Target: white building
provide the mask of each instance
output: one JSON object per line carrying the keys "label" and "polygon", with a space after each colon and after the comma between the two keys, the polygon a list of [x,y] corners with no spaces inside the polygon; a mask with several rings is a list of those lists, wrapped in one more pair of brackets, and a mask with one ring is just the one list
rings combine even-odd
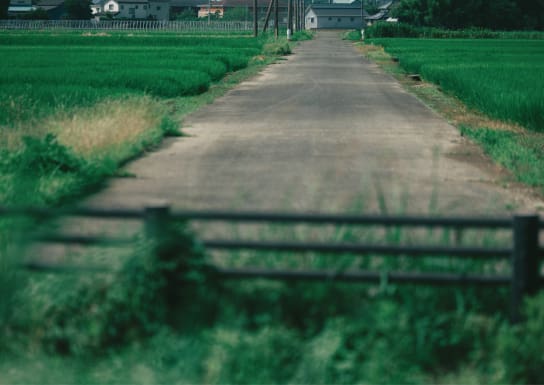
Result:
{"label": "white building", "polygon": [[91,6],[92,13],[97,16],[105,14],[113,16],[114,18],[127,19],[144,19],[165,20],[169,20],[170,16],[170,0],[94,0]]}

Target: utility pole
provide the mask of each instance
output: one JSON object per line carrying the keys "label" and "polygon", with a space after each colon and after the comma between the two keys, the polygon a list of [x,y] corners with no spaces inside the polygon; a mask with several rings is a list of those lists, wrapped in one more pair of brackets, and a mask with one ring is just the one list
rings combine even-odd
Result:
{"label": "utility pole", "polygon": [[265,33],[267,30],[271,13],[273,5],[273,4],[275,0],[270,0],[269,6],[268,7],[262,32]]}
{"label": "utility pole", "polygon": [[299,21],[300,25],[299,29],[301,30],[305,28],[305,21],[304,23],[305,17],[305,2],[304,0],[300,0],[300,12],[299,17],[300,15]]}
{"label": "utility pole", "polygon": [[364,0],[361,0],[361,40],[364,40],[364,34],[365,26],[364,7]]}
{"label": "utility pole", "polygon": [[291,40],[292,28],[293,23],[292,20],[293,15],[292,14],[293,2],[292,0],[288,0],[288,6],[287,25],[287,40]]}
{"label": "utility pole", "polygon": [[254,21],[253,30],[253,36],[256,37],[258,36],[258,8],[257,10],[258,4],[258,0],[253,0],[253,17]]}
{"label": "utility pole", "polygon": [[276,40],[278,39],[279,35],[279,7],[278,0],[274,0],[274,19],[275,23],[274,28],[274,35]]}

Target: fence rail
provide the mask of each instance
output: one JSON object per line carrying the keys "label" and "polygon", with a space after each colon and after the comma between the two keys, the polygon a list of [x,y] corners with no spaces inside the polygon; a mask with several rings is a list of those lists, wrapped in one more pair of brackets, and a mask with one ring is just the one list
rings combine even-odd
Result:
{"label": "fence rail", "polygon": [[[167,205],[139,210],[116,209],[112,210],[81,208],[66,210],[58,210],[34,208],[12,208],[0,207],[0,216],[20,216],[50,219],[62,216],[136,220],[144,222],[147,236],[152,239],[160,239],[164,229],[173,221],[218,221],[230,223],[270,223],[324,225],[344,225],[398,227],[449,228],[459,232],[469,229],[508,230],[512,232],[512,244],[511,248],[419,245],[378,245],[358,243],[329,243],[211,239],[204,239],[200,242],[206,249],[229,250],[247,250],[283,252],[310,252],[363,255],[436,256],[466,258],[510,258],[512,275],[483,275],[463,273],[397,272],[314,270],[277,270],[254,268],[226,268],[216,267],[217,276],[226,279],[237,279],[260,278],[282,280],[362,282],[381,282],[414,283],[432,285],[462,285],[469,284],[489,286],[511,285],[511,319],[515,322],[521,320],[519,310],[524,296],[536,293],[544,282],[540,274],[540,261],[544,254],[544,250],[539,243],[540,232],[544,229],[544,222],[536,215],[522,215],[509,218],[483,218],[352,215],[250,212],[170,210]],[[47,234],[36,238],[41,242],[87,245],[116,246],[133,242],[130,238],[59,234]],[[76,267],[44,264],[36,261],[24,264],[25,268],[35,271],[68,272],[83,270],[100,272],[105,269],[96,267]]]}
{"label": "fence rail", "polygon": [[253,23],[249,21],[174,21],[148,20],[102,20],[98,21],[94,20],[17,20],[0,20],[0,30],[76,30],[91,31],[95,30],[118,31],[162,31],[185,32],[249,32],[253,30]]}

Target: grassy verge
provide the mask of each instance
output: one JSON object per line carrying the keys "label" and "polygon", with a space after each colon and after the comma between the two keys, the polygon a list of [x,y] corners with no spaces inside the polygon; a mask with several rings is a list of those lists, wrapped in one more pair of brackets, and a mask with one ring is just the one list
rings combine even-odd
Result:
{"label": "grassy verge", "polygon": [[[302,255],[246,252],[205,255],[184,228],[175,230],[176,239],[181,239],[182,252],[171,260],[172,254],[156,252],[141,236],[125,255],[112,252],[87,256],[87,261],[105,260],[108,267],[116,266],[115,271],[106,274],[44,275],[29,274],[21,278],[27,281],[13,303],[8,331],[10,343],[0,349],[0,370],[4,371],[6,384],[27,383],[38,377],[41,383],[241,383],[437,383],[448,375],[451,382],[501,383],[528,378],[527,365],[511,367],[512,358],[532,357],[538,342],[520,356],[515,341],[521,336],[527,340],[538,339],[542,328],[535,322],[531,328],[514,329],[506,322],[508,287],[499,288],[400,286],[383,280],[379,285],[323,283],[285,283],[262,280],[221,282],[206,263],[240,267],[366,269],[381,271],[502,272],[509,267],[496,261],[425,258],[306,254]],[[421,231],[409,232],[394,228],[388,231],[348,227],[322,229],[308,226],[291,229],[277,225],[251,229],[256,236],[278,239],[413,244],[422,239],[434,244],[447,245],[460,241],[447,231]],[[466,232],[462,239],[468,245],[503,245],[504,239],[482,231]],[[233,234],[248,234],[248,228],[232,228]],[[538,311],[542,299],[530,303]],[[384,212],[390,206],[382,196]]]}
{"label": "grassy verge", "polygon": [[73,33],[56,34],[40,33],[5,33],[0,39],[0,50],[6,54],[0,77],[1,93],[6,96],[0,102],[0,153],[0,197],[4,204],[54,205],[79,197],[84,193],[97,187],[104,178],[113,175],[122,164],[158,144],[164,135],[178,135],[183,115],[212,100],[246,77],[251,76],[272,60],[275,53],[260,55],[267,38],[256,39],[240,37],[179,36],[175,34],[120,34],[92,35]]}
{"label": "grassy verge", "polygon": [[544,155],[542,144],[544,140],[544,134],[541,130],[527,129],[520,125],[510,121],[498,120],[464,104],[460,99],[450,93],[444,91],[442,87],[428,82],[415,82],[407,77],[407,71],[381,47],[373,44],[365,45],[359,43],[358,47],[364,54],[397,79],[407,89],[443,116],[451,123],[459,128],[462,133],[480,145],[493,160],[507,169],[512,175],[512,179],[535,188],[538,194],[544,194],[544,176],[541,171],[544,163]]}
{"label": "grassy verge", "polygon": [[[13,303],[6,343],[0,349],[1,384],[28,383],[86,383],[214,383],[442,383],[538,383],[542,381],[540,347],[542,343],[543,295],[531,300],[525,308],[530,322],[514,327],[507,323],[508,288],[446,287],[434,288],[423,286],[390,284],[384,279],[380,285],[323,283],[285,283],[262,280],[248,281],[219,281],[207,264],[212,260],[233,266],[265,266],[271,268],[371,268],[381,271],[399,270],[486,273],[507,268],[496,261],[468,260],[457,261],[441,258],[395,258],[316,255],[284,255],[247,252],[214,256],[205,255],[186,228],[172,228],[180,254],[165,252],[140,237],[125,259],[111,252],[107,258],[122,261],[112,273],[63,275],[24,275],[26,284]],[[422,239],[444,245],[454,242],[448,232],[405,232],[397,228],[386,232],[345,227],[321,230],[309,227],[295,231],[279,228],[263,228],[261,233],[287,239],[311,236],[323,240],[349,241],[355,239],[377,242],[407,243]],[[475,231],[462,237],[468,243],[498,245],[503,239]]]}

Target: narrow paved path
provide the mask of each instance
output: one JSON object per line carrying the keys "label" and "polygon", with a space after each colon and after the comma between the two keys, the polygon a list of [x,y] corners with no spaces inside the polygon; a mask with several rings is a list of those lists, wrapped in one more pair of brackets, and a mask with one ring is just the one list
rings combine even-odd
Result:
{"label": "narrow paved path", "polygon": [[386,206],[389,213],[446,214],[483,214],[502,213],[513,208],[533,211],[543,203],[522,192],[502,187],[497,170],[483,160],[478,150],[463,139],[455,129],[403,89],[396,81],[360,55],[349,42],[342,41],[337,32],[319,32],[315,40],[303,43],[287,59],[269,67],[254,79],[243,83],[223,97],[187,118],[183,129],[190,137],[167,140],[162,149],[130,164],[129,169],[137,177],[112,180],[107,189],[86,201],[88,205],[110,207],[139,207],[156,200],[167,200],[176,208],[200,209],[205,208],[315,211],[330,212],[349,211],[380,212]]}

